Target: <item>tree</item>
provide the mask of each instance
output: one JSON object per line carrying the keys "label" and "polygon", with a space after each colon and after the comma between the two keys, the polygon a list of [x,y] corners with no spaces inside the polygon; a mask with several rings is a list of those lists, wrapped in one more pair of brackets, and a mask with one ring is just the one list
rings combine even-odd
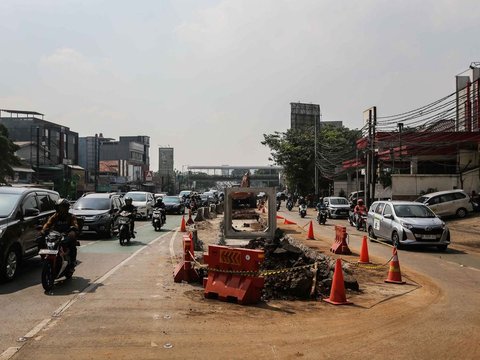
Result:
{"label": "tree", "polygon": [[13,143],[9,137],[8,131],[6,127],[2,124],[0,124],[0,154],[2,154],[0,157],[0,182],[5,183],[6,181],[6,177],[8,176],[13,178],[14,174],[12,167],[16,165],[21,165],[20,159],[14,153],[20,148],[15,144]]}
{"label": "tree", "polygon": [[[306,129],[289,129],[284,133],[264,134],[264,140],[262,144],[268,146],[271,151],[271,160],[283,167],[288,187],[299,194],[315,193],[315,170],[314,166],[315,156],[315,132],[313,128]],[[339,167],[343,161],[355,157],[356,142],[361,136],[361,132],[357,130],[351,130],[344,127],[338,127],[323,125],[317,133],[317,168],[319,172],[319,189],[328,190]]]}

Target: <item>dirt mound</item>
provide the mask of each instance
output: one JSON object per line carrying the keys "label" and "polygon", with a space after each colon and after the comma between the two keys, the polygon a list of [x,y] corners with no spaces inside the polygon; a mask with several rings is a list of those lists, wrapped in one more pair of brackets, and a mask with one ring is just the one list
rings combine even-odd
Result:
{"label": "dirt mound", "polygon": [[[330,257],[316,252],[286,235],[271,241],[265,239],[259,238],[250,241],[246,248],[257,249],[263,249],[265,252],[265,260],[261,265],[262,275],[265,276],[265,286],[263,292],[263,300],[269,300],[274,299],[291,300],[317,298],[322,298],[329,294],[333,275],[333,271],[335,263]],[[347,269],[344,269],[345,287],[358,292],[358,283],[349,273]]]}

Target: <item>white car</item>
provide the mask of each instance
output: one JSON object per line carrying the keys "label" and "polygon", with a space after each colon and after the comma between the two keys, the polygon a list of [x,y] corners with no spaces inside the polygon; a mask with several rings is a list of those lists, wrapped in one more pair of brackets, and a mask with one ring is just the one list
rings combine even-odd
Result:
{"label": "white car", "polygon": [[147,219],[151,217],[153,212],[153,207],[155,203],[154,196],[151,192],[139,191],[131,191],[126,193],[124,197],[128,197],[132,198],[132,204],[137,207],[137,216],[142,218]]}
{"label": "white car", "polygon": [[329,218],[348,218],[350,209],[350,204],[348,200],[344,197],[325,197],[323,200],[324,204],[326,207]]}
{"label": "white car", "polygon": [[464,191],[460,189],[442,191],[426,194],[416,199],[415,201],[426,205],[437,215],[441,217],[444,216],[451,216],[455,215],[459,218],[464,218],[469,213],[474,210],[473,203],[469,195]]}
{"label": "white car", "polygon": [[376,201],[369,208],[367,222],[367,230],[370,238],[374,239],[379,238],[392,242],[394,246],[399,247],[405,245],[422,245],[435,246],[441,251],[445,251],[450,243],[450,233],[446,224],[430,209],[425,205],[419,202],[403,201]]}

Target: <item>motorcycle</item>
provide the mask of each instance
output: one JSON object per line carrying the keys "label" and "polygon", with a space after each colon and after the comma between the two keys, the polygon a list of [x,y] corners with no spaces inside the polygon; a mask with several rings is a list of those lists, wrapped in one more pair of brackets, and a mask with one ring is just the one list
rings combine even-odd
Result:
{"label": "motorcycle", "polygon": [[155,231],[159,231],[164,224],[163,210],[160,208],[155,208],[153,209],[152,220],[152,226],[154,227]]}
{"label": "motorcycle", "polygon": [[353,211],[349,211],[349,221],[350,225],[355,227],[358,230],[366,231],[367,218],[367,214],[366,213],[362,213],[358,215],[358,222],[355,215]]}
{"label": "motorcycle", "polygon": [[327,219],[328,212],[327,211],[325,207],[321,207],[318,212],[317,215],[317,220],[318,224],[324,225],[326,223]]}
{"label": "motorcycle", "polygon": [[66,234],[63,234],[57,231],[51,230],[44,238],[40,238],[42,242],[42,247],[39,251],[43,264],[42,268],[41,279],[42,285],[45,291],[50,291],[54,286],[55,280],[64,277],[69,280],[73,276],[74,268],[70,264],[70,251],[67,244],[71,241],[76,241],[68,238]]}
{"label": "motorcycle", "polygon": [[303,218],[306,216],[307,212],[307,205],[305,204],[301,204],[299,207],[299,213],[302,219]]}
{"label": "motorcycle", "polygon": [[289,211],[291,211],[293,207],[293,202],[291,200],[287,200],[286,206]]}
{"label": "motorcycle", "polygon": [[118,232],[118,236],[120,245],[124,246],[126,243],[130,243],[131,235],[130,229],[131,225],[131,217],[130,219],[131,213],[129,212],[125,210],[121,211],[117,220]]}

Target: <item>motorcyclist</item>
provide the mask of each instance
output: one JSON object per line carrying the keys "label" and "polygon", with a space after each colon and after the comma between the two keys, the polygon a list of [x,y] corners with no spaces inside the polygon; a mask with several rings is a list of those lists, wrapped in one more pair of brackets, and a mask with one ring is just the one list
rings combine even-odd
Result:
{"label": "motorcyclist", "polygon": [[302,196],[300,196],[298,200],[298,206],[300,207],[302,205],[306,205],[306,201],[304,197]]}
{"label": "motorcyclist", "polygon": [[161,196],[157,198],[153,208],[160,209],[163,223],[165,224],[166,220],[166,216],[165,205],[163,201],[163,199]]}
{"label": "motorcyclist", "polygon": [[316,206],[317,211],[320,212],[321,210],[325,210],[326,208],[326,207],[323,201],[323,198],[319,198],[319,200]]}
{"label": "motorcyclist", "polygon": [[69,213],[70,204],[67,199],[61,198],[57,200],[55,205],[56,211],[47,221],[43,226],[41,230],[42,237],[45,235],[51,230],[57,231],[61,233],[67,233],[67,238],[70,240],[65,244],[69,248],[70,258],[70,263],[69,265],[73,271],[76,265],[77,251],[76,247],[77,243],[78,224],[77,219],[73,214]]}
{"label": "motorcyclist", "polygon": [[129,218],[131,219],[130,224],[130,228],[131,238],[135,238],[134,230],[136,213],[137,213],[137,207],[133,205],[133,201],[131,197],[128,196],[124,198],[125,204],[121,207],[120,211],[126,211],[130,213]]}
{"label": "motorcyclist", "polygon": [[354,209],[354,214],[355,222],[358,223],[358,219],[362,214],[366,214],[367,212],[367,208],[363,201],[363,199],[358,199],[357,202],[357,204]]}

